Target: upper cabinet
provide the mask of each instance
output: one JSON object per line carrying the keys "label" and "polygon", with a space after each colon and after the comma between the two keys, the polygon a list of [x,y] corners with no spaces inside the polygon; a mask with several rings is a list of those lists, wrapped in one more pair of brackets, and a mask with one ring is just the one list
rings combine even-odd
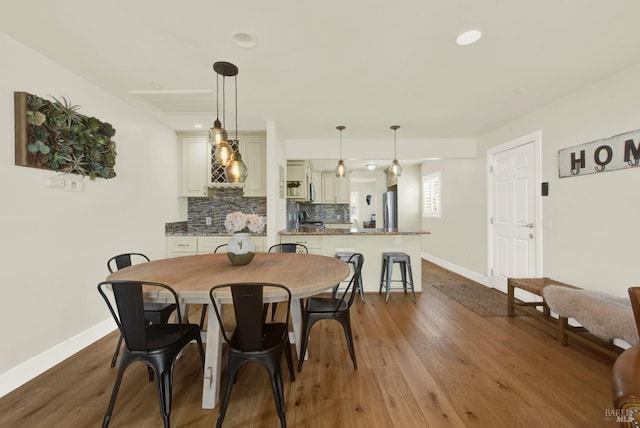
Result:
{"label": "upper cabinet", "polygon": [[203,197],[208,195],[208,173],[210,156],[208,155],[209,149],[208,136],[202,136],[180,135],[178,139],[179,148],[178,152],[179,156],[179,183],[178,196],[183,197]]}
{"label": "upper cabinet", "polygon": [[322,174],[320,171],[316,171],[312,170],[311,177],[311,182],[313,185],[315,193],[313,200],[311,200],[311,203],[318,204],[322,203]]}
{"label": "upper cabinet", "polygon": [[240,152],[248,170],[248,176],[243,188],[243,195],[249,197],[266,197],[266,140],[264,136],[239,136],[240,144]]}
{"label": "upper cabinet", "polygon": [[[208,140],[208,135],[190,133],[178,134],[179,156],[179,184],[178,197],[205,197],[209,195],[209,187],[216,184],[220,187],[221,183],[212,183],[212,147]],[[248,170],[247,180],[243,187],[243,195],[250,197],[266,197],[266,139],[264,134],[252,133],[250,134],[239,134],[238,138],[240,142],[240,152]],[[238,186],[230,184],[228,186]]]}
{"label": "upper cabinet", "polygon": [[392,188],[397,185],[397,176],[390,174],[390,170],[387,167],[384,171],[386,176],[387,188]]}
{"label": "upper cabinet", "polygon": [[309,200],[309,185],[311,172],[309,162],[305,160],[291,160],[287,162],[287,198],[306,201]]}
{"label": "upper cabinet", "polygon": [[334,172],[327,172],[322,174],[322,203],[331,203],[350,204],[350,192],[349,177],[336,177]]}

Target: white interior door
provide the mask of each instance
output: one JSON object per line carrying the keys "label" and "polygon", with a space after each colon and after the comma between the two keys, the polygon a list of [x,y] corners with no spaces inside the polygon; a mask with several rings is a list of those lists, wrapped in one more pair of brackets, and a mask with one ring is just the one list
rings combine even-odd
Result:
{"label": "white interior door", "polygon": [[489,171],[489,213],[490,275],[493,287],[503,290],[507,288],[507,277],[536,277],[541,275],[541,267],[540,252],[541,240],[538,234],[540,228],[539,197],[539,133],[530,135],[493,149],[488,153]]}

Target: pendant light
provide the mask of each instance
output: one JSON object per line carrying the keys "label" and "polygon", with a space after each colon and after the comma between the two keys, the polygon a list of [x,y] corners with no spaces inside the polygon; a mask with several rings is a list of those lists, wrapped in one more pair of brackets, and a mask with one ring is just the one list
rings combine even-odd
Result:
{"label": "pendant light", "polygon": [[214,127],[210,129],[210,140],[214,145],[214,158],[216,162],[223,166],[229,165],[232,152],[228,144],[228,135],[224,128],[226,125],[226,104],[225,81],[226,77],[237,77],[238,69],[235,65],[228,62],[217,62],[213,64],[213,68],[217,75],[217,101],[218,103],[218,82],[219,76],[222,76],[223,85],[223,121],[221,124],[218,117],[214,123]]}
{"label": "pendant light", "polygon": [[225,167],[225,175],[228,182],[235,183],[244,183],[248,175],[248,169],[242,159],[239,149],[238,131],[237,106],[237,74],[236,72],[235,83],[235,140],[238,145],[238,151],[232,153],[231,155],[229,164]]}
{"label": "pendant light", "polygon": [[398,125],[394,125],[390,127],[394,132],[394,159],[391,164],[389,168],[389,172],[392,177],[397,177],[401,176],[402,170],[402,168],[399,163],[397,159],[396,148],[396,131],[401,127]]}
{"label": "pendant light", "polygon": [[342,158],[342,132],[345,128],[345,126],[337,126],[336,129],[339,130],[340,134],[340,158],[338,162],[337,166],[335,170],[336,177],[346,177],[348,172],[348,170]]}
{"label": "pendant light", "polygon": [[[220,145],[222,141],[226,142],[228,137],[226,130],[222,128],[222,124],[219,119],[219,76],[220,75],[216,74],[216,118],[214,122],[213,127],[209,129],[209,141],[216,146]],[[215,64],[214,69],[215,71]]]}

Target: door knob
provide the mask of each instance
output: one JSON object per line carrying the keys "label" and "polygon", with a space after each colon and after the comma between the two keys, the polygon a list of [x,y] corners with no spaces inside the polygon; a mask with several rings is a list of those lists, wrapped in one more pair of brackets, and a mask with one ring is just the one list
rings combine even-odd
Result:
{"label": "door knob", "polygon": [[534,223],[527,223],[529,224],[524,224],[520,225],[521,227],[534,228]]}

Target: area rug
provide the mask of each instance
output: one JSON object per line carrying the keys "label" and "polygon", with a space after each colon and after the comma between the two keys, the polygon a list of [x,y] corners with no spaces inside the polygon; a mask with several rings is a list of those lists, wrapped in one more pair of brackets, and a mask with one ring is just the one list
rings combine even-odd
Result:
{"label": "area rug", "polygon": [[448,296],[455,300],[482,317],[503,317],[508,316],[507,309],[507,295],[495,289],[477,284],[460,283],[462,284],[431,284],[436,288]]}

